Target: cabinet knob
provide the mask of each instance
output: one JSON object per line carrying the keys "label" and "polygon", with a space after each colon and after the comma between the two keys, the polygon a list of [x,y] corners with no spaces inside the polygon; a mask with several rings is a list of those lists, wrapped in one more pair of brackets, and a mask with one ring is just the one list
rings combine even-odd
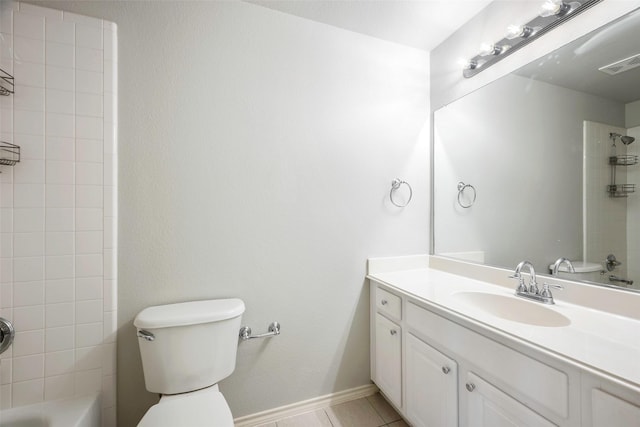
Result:
{"label": "cabinet knob", "polygon": [[474,391],[476,387],[475,384],[471,383],[466,383],[465,387],[469,392],[473,392]]}
{"label": "cabinet knob", "polygon": [[394,336],[397,334],[397,331],[393,329],[391,329],[390,332],[391,335]]}
{"label": "cabinet knob", "polygon": [[382,300],[381,301],[381,305],[387,305],[388,303],[388,301],[384,299]]}
{"label": "cabinet knob", "polygon": [[442,371],[444,374],[448,374],[450,372],[450,368],[446,366],[443,366],[442,369]]}

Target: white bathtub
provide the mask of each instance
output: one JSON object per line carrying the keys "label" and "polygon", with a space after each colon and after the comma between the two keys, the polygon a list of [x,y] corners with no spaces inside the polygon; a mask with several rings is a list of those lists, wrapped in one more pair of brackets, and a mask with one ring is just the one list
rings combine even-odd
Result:
{"label": "white bathtub", "polygon": [[94,395],[69,399],[49,401],[37,404],[23,406],[0,411],[0,427],[101,427],[101,407],[99,395]]}

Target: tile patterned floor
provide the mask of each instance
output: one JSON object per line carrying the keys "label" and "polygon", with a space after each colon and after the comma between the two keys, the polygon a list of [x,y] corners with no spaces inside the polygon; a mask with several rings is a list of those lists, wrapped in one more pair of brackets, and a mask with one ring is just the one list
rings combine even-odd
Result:
{"label": "tile patterned floor", "polygon": [[409,427],[407,423],[402,420],[400,416],[386,401],[379,393],[374,395],[302,414],[297,416],[286,418],[270,423],[261,425],[256,427],[380,427],[384,426],[389,427]]}

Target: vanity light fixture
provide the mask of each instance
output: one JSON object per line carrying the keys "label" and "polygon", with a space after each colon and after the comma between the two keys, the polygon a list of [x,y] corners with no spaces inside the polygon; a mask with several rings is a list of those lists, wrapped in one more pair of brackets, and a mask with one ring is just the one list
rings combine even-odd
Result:
{"label": "vanity light fixture", "polygon": [[510,25],[504,38],[492,44],[488,43],[482,45],[479,54],[469,60],[463,68],[463,77],[470,78],[549,31],[603,0],[577,0],[568,2],[561,0],[547,0],[542,4],[540,15],[522,25]]}

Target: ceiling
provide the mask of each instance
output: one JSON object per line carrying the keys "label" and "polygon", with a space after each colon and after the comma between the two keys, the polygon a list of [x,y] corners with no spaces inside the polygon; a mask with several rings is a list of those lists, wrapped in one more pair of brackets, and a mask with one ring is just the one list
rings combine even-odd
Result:
{"label": "ceiling", "polygon": [[378,38],[427,51],[431,51],[472,17],[489,4],[493,0],[244,0],[248,2],[300,17]]}
{"label": "ceiling", "polygon": [[516,73],[520,75],[578,91],[625,103],[633,102],[640,99],[640,67],[634,68],[616,75],[608,75],[597,69],[629,57],[640,54],[640,11],[636,11],[620,19],[613,25],[608,25],[566,45],[544,58],[533,62],[519,69]]}

